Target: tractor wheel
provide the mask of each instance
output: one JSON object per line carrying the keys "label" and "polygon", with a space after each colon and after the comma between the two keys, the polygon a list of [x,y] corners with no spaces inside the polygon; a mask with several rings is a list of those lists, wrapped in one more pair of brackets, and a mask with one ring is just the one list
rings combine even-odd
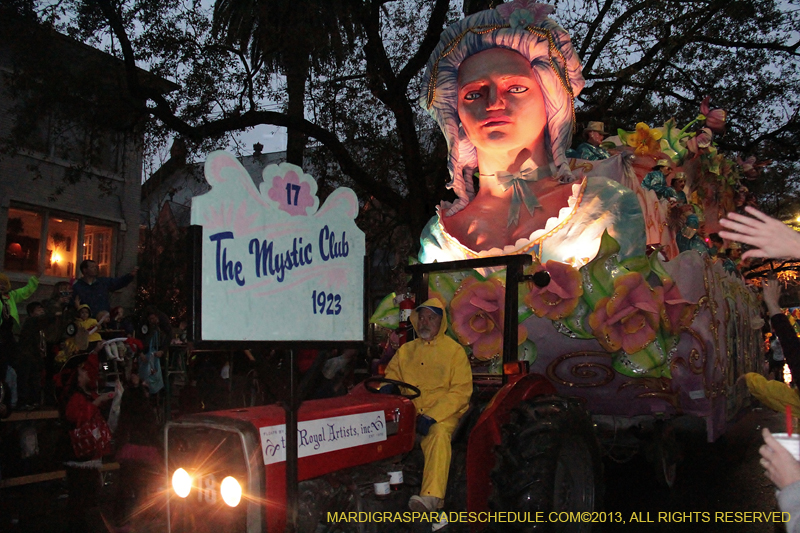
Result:
{"label": "tractor wheel", "polygon": [[496,449],[496,462],[492,474],[493,488],[489,507],[495,511],[516,511],[522,523],[503,523],[504,530],[535,532],[549,531],[583,533],[592,531],[592,524],[579,522],[534,523],[535,512],[542,512],[545,519],[553,512],[590,512],[602,509],[603,482],[600,450],[589,415],[577,401],[556,396],[544,396],[524,402],[513,409],[508,423],[502,427],[502,442]]}

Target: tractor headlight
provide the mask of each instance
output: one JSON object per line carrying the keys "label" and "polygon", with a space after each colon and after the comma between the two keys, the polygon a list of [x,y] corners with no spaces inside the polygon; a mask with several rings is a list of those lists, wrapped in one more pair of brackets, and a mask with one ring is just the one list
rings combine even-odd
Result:
{"label": "tractor headlight", "polygon": [[173,474],[172,479],[172,485],[175,492],[180,498],[186,498],[190,493],[192,486],[192,479],[188,472],[182,468],[178,468]]}
{"label": "tractor headlight", "polygon": [[224,478],[220,486],[222,498],[227,505],[231,507],[235,507],[241,502],[242,490],[240,484],[235,478],[229,476]]}

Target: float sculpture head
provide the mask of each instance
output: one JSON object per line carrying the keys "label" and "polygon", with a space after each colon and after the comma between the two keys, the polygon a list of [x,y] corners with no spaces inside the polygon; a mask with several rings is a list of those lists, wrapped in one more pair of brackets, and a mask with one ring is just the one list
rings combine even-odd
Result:
{"label": "float sculpture head", "polygon": [[557,176],[564,181],[571,181],[572,176],[565,153],[571,142],[574,125],[574,99],[582,90],[584,83],[580,63],[566,31],[546,16],[555,8],[530,0],[516,0],[511,3],[471,15],[452,25],[442,33],[440,40],[429,61],[423,81],[426,92],[421,98],[421,104],[437,122],[445,135],[449,152],[448,168],[452,178],[447,187],[454,189],[458,199],[445,214],[451,215],[463,209],[474,196],[472,177],[478,166],[478,153],[459,116],[459,70],[463,62],[474,55],[495,48],[507,49],[517,52],[528,62],[543,97],[546,122],[544,129],[545,150],[557,169]]}

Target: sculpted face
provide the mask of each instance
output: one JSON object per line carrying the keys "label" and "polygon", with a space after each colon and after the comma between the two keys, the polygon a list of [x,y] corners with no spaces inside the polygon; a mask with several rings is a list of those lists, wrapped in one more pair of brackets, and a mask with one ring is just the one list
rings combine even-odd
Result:
{"label": "sculpted face", "polygon": [[543,133],[546,122],[546,115],[542,93],[528,61],[518,52],[501,48],[492,48],[469,57],[460,65],[458,77],[458,114],[467,135],[478,151],[480,160],[481,153],[500,151],[507,153],[532,148],[535,144],[543,142]]}

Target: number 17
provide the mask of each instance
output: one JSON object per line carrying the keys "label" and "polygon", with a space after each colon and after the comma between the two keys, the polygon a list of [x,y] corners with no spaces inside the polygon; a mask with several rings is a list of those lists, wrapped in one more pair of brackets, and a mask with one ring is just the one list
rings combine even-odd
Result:
{"label": "number 17", "polygon": [[[287,205],[297,205],[298,201],[298,196],[301,188],[300,185],[290,184],[292,183],[286,183],[287,199]],[[294,191],[294,197],[292,202],[292,197],[291,192]]]}

